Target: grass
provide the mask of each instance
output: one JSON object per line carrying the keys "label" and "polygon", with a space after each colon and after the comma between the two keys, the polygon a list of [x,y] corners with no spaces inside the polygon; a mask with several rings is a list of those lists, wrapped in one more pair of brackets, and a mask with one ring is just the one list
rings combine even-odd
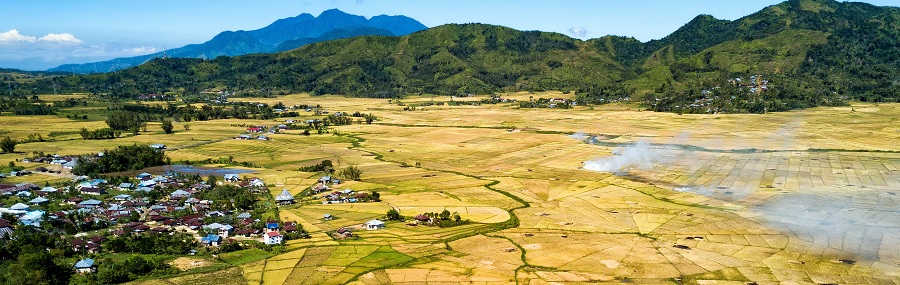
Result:
{"label": "grass", "polygon": [[227,263],[235,266],[244,264],[268,258],[274,256],[270,253],[261,249],[253,248],[249,249],[226,253],[219,255],[219,259]]}

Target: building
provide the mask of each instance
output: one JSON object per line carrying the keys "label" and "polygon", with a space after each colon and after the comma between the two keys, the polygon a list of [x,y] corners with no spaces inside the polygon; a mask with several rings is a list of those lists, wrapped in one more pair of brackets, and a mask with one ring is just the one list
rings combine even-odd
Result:
{"label": "building", "polygon": [[270,231],[264,235],[264,243],[268,245],[272,245],[281,244],[283,241],[283,236],[277,231]]}
{"label": "building", "polygon": [[365,228],[368,230],[375,230],[382,229],[385,227],[385,223],[382,221],[376,219],[365,223]]}
{"label": "building", "polygon": [[0,239],[6,238],[7,237],[11,237],[13,233],[13,229],[11,224],[6,220],[2,219],[0,219]]}
{"label": "building", "polygon": [[236,174],[224,174],[224,180],[227,182],[236,182],[240,180],[238,175]]}
{"label": "building", "polygon": [[218,235],[214,234],[209,234],[201,239],[201,243],[208,246],[217,246],[221,245],[222,241],[222,237]]}
{"label": "building", "polygon": [[289,205],[294,203],[294,197],[293,195],[289,193],[287,189],[282,189],[284,190],[280,194],[275,197],[276,202],[281,205]]}
{"label": "building", "polygon": [[85,258],[77,262],[74,266],[76,272],[81,273],[91,273],[96,272],[96,267],[95,262],[93,259],[89,258]]}

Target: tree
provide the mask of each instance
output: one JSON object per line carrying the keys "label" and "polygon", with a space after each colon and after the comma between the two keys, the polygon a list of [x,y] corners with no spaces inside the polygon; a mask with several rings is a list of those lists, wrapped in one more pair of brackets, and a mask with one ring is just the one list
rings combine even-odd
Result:
{"label": "tree", "polygon": [[7,269],[7,284],[67,284],[72,274],[72,270],[64,266],[60,266],[54,262],[52,255],[45,250],[32,246],[26,246],[26,252],[21,253],[18,257],[15,263],[10,264]]}
{"label": "tree", "polygon": [[401,221],[402,219],[402,217],[398,211],[392,208],[387,212],[386,217],[387,220],[392,220]]}
{"label": "tree", "polygon": [[184,124],[183,126],[186,131],[189,131],[190,129],[190,124]]}
{"label": "tree", "polygon": [[216,176],[212,175],[211,175],[209,176],[208,176],[206,181],[208,185],[212,186],[210,187],[215,187],[217,183],[217,179]]}
{"label": "tree", "polygon": [[376,191],[373,191],[371,195],[373,201],[378,202],[380,202],[380,193]]}
{"label": "tree", "polygon": [[0,150],[1,150],[5,153],[13,153],[18,142],[17,141],[12,139],[8,136],[1,140],[0,141]]}
{"label": "tree", "polygon": [[442,220],[449,220],[451,213],[447,210],[445,209],[439,214],[439,218]]}
{"label": "tree", "polygon": [[170,134],[173,133],[173,129],[174,127],[172,121],[167,119],[163,119],[165,120],[162,120],[162,128],[166,134]]}
{"label": "tree", "polygon": [[359,180],[360,176],[361,176],[362,172],[356,165],[352,165],[348,167],[341,170],[338,174],[338,176],[339,176],[346,179],[355,181]]}
{"label": "tree", "polygon": [[126,111],[117,111],[108,115],[106,122],[109,127],[115,130],[124,131],[130,130],[134,127],[138,127],[142,125],[143,122],[139,113],[130,112]]}

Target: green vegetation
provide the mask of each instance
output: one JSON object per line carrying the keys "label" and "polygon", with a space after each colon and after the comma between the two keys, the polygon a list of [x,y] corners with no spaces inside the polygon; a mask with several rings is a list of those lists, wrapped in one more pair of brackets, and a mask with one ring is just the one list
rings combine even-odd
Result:
{"label": "green vegetation", "polygon": [[166,134],[171,134],[173,131],[174,126],[173,125],[172,121],[167,119],[163,119],[161,123],[162,123],[161,126],[163,130]]}
{"label": "green vegetation", "polygon": [[344,178],[348,180],[356,181],[360,179],[362,172],[356,165],[351,165],[341,170],[336,174],[340,177]]}
{"label": "green vegetation", "polygon": [[104,151],[104,156],[97,158],[83,156],[79,158],[77,165],[71,172],[79,175],[94,175],[104,173],[143,169],[147,167],[157,166],[165,164],[165,154],[147,145],[135,145],[128,146],[120,146],[115,149]]}
{"label": "green vegetation", "polygon": [[14,152],[16,146],[18,142],[16,140],[12,139],[8,136],[7,136],[3,138],[5,139],[0,140],[0,151],[1,149],[3,153],[9,153]]}
{"label": "green vegetation", "polygon": [[111,128],[104,128],[91,131],[86,128],[81,128],[80,134],[83,139],[88,140],[109,139],[113,139],[121,135],[121,131],[118,131]]}
{"label": "green vegetation", "polygon": [[219,255],[219,259],[229,264],[234,265],[240,265],[264,259],[274,256],[269,252],[262,249],[256,248],[251,248],[249,249],[225,253]]}

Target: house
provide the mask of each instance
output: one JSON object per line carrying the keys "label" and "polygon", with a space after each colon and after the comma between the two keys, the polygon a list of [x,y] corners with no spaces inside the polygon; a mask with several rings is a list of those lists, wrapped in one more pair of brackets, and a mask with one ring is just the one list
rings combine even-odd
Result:
{"label": "house", "polygon": [[262,180],[258,178],[253,178],[250,182],[250,186],[253,187],[258,187],[260,188],[265,187],[265,182]]}
{"label": "house", "polygon": [[77,166],[77,159],[71,159],[73,160],[63,163],[62,162],[62,167],[66,169],[72,170],[73,169]]}
{"label": "house", "polygon": [[320,183],[331,183],[331,179],[332,180],[330,176],[324,176],[317,181]]}
{"label": "house", "polygon": [[49,194],[50,193],[55,193],[59,191],[57,188],[51,187],[47,186],[49,187],[44,187],[39,191],[41,192]]}
{"label": "house", "polygon": [[382,221],[376,219],[365,223],[365,226],[367,230],[375,230],[382,229],[385,227],[385,223]]}
{"label": "house", "polygon": [[253,126],[247,128],[247,131],[253,133],[257,133],[264,132],[265,130],[265,128],[260,126]]}
{"label": "house", "polygon": [[151,179],[147,179],[149,180],[144,180],[139,183],[139,187],[149,187],[151,188],[157,185],[157,182]]}
{"label": "house", "polygon": [[118,186],[119,189],[125,191],[131,190],[134,189],[135,185],[131,183],[120,183]]}
{"label": "house", "polygon": [[236,174],[225,174],[224,176],[224,180],[227,182],[236,182],[240,180],[238,175]]}
{"label": "house", "polygon": [[77,204],[81,208],[85,208],[90,209],[100,207],[102,203],[103,202],[98,200],[92,199],[88,199]]}
{"label": "house", "polygon": [[115,201],[126,201],[131,199],[133,197],[127,194],[121,194],[113,197]]}
{"label": "house", "polygon": [[49,199],[42,197],[38,197],[29,201],[29,204],[36,205],[40,205],[47,204],[49,201]]}
{"label": "house", "polygon": [[270,139],[266,136],[262,135],[259,136],[255,139],[260,140],[268,140]]}
{"label": "house", "polygon": [[91,273],[96,272],[96,268],[94,259],[86,258],[77,262],[74,266],[75,269],[77,273]]}
{"label": "house", "polygon": [[350,230],[343,227],[336,229],[336,235],[342,238],[347,238],[352,236],[352,232]]}
{"label": "house", "polygon": [[21,203],[18,203],[8,208],[11,210],[22,211],[27,211],[29,208],[29,206],[25,204]]}
{"label": "house", "polygon": [[283,240],[283,236],[277,231],[273,231],[266,233],[264,236],[264,243],[268,245],[272,245],[281,244]]}
{"label": "house", "polygon": [[0,239],[5,239],[3,238],[11,237],[13,233],[13,229],[11,224],[6,220],[2,219],[0,219]]}
{"label": "house", "polygon": [[150,145],[151,148],[159,150],[162,150],[166,149],[166,145],[164,144],[154,144]]}
{"label": "house", "polygon": [[433,223],[433,219],[430,217],[424,214],[420,214],[415,216],[415,221],[416,219],[417,223],[422,223],[429,224]]}
{"label": "house", "polygon": [[233,231],[234,227],[230,225],[226,224],[214,223],[203,227],[208,231],[206,232],[215,231],[216,231],[218,235],[224,238],[228,237]]}
{"label": "house", "polygon": [[31,211],[27,212],[19,218],[19,222],[24,225],[29,226],[40,227],[40,223],[43,221],[43,217],[45,213],[44,211],[37,210],[35,211]]}
{"label": "house", "polygon": [[192,194],[188,192],[180,189],[175,191],[170,194],[170,199],[177,200],[179,200],[183,198],[190,197],[191,195]]}
{"label": "house", "polygon": [[291,223],[285,223],[284,227],[284,231],[290,233],[298,231],[297,224],[293,222],[289,222]]}
{"label": "house", "polygon": [[323,220],[331,220],[335,218],[330,214],[324,214]]}
{"label": "house", "polygon": [[272,220],[268,220],[266,224],[266,231],[268,232],[272,231],[276,231],[279,229],[279,225],[277,221]]}
{"label": "house", "polygon": [[281,205],[289,205],[294,203],[294,197],[293,195],[289,193],[287,189],[282,189],[284,190],[280,194],[275,197],[276,202]]}
{"label": "house", "polygon": [[246,134],[242,134],[236,137],[235,138],[235,139],[242,140],[248,140],[252,139],[252,136]]}
{"label": "house", "polygon": [[101,185],[109,183],[108,182],[108,181],[104,179],[94,179],[89,182],[91,185],[96,187]]}
{"label": "house", "polygon": [[136,176],[137,179],[142,180],[150,179],[152,175],[148,173],[144,172],[146,173],[141,173]]}
{"label": "house", "polygon": [[201,243],[208,246],[217,246],[221,245],[222,241],[222,237],[218,235],[214,234],[208,234],[207,236],[201,239]]}
{"label": "house", "polygon": [[87,195],[93,195],[97,196],[98,195],[102,195],[107,193],[104,189],[95,187],[83,187],[78,191],[82,194]]}

